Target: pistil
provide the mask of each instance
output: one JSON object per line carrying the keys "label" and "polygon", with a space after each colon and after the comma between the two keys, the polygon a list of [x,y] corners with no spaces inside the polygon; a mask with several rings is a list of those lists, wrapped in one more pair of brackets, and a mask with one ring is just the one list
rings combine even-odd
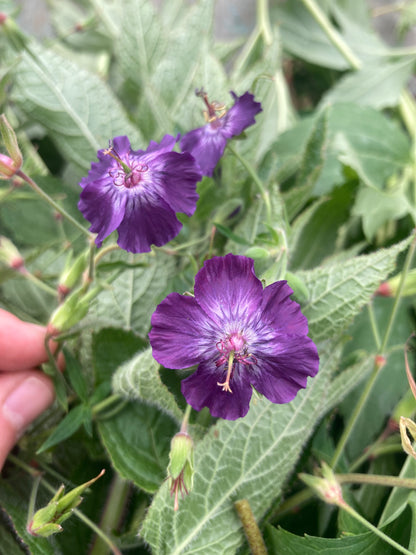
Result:
{"label": "pistil", "polygon": [[232,391],[229,384],[230,384],[230,380],[233,368],[233,366],[235,351],[231,351],[229,355],[228,363],[228,367],[226,379],[224,383],[217,382],[217,386],[222,386],[222,391],[224,391],[232,393]]}

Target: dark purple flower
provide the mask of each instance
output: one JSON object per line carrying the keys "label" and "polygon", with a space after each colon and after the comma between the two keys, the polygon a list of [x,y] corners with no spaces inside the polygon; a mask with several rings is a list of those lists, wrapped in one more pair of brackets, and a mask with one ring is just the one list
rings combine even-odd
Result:
{"label": "dark purple flower", "polygon": [[226,112],[224,105],[220,105],[216,102],[210,103],[204,90],[197,93],[202,96],[208,110],[204,112],[207,122],[203,127],[192,130],[183,136],[180,143],[181,150],[192,154],[202,171],[203,175],[212,176],[214,169],[224,152],[228,139],[241,134],[246,128],[255,123],[255,115],[262,111],[261,104],[255,101],[253,95],[247,92],[239,97],[233,92],[230,93],[235,101],[234,105]]}
{"label": "dark purple flower", "polygon": [[178,234],[182,227],[175,213],[182,212],[189,216],[194,213],[198,196],[196,192],[196,184],[202,176],[192,156],[188,153],[179,153],[171,151],[178,139],[166,134],[160,143],[151,141],[146,151],[131,149],[129,139],[125,136],[115,137],[110,148],[98,151],[97,155],[99,162],[92,163],[88,176],[81,180],[80,185],[83,189],[78,206],[85,218],[91,222],[90,231],[98,234],[95,243],[100,247],[104,239],[117,228],[118,234],[118,245],[127,251],[137,253],[150,251],[151,245],[162,246],[171,240]]}
{"label": "dark purple flower", "polygon": [[290,299],[292,291],[285,281],[278,281],[263,289],[261,281],[255,276],[253,260],[246,257],[229,254],[224,257],[214,257],[206,262],[195,278],[194,297],[171,293],[158,306],[152,317],[152,329],[149,335],[154,358],[167,368],[183,369],[199,363],[196,372],[182,381],[181,389],[188,403],[197,411],[207,406],[213,416],[233,420],[243,416],[248,412],[253,387],[274,403],[285,403],[291,401],[300,389],[306,387],[308,376],[313,376],[318,372],[319,360],[315,343],[307,337],[308,329],[307,321],[298,304]]}

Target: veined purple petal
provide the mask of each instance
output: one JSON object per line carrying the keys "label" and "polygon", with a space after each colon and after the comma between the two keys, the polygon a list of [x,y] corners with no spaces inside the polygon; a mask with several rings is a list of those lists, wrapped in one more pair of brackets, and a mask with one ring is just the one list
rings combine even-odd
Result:
{"label": "veined purple petal", "polygon": [[213,172],[225,149],[227,141],[217,127],[212,127],[210,123],[202,127],[189,132],[182,137],[180,145],[183,152],[189,152],[195,159],[204,176],[212,176]]}
{"label": "veined purple petal", "polygon": [[215,334],[212,329],[212,325],[207,319],[205,314],[193,297],[171,293],[159,304],[151,319],[152,328],[149,334],[149,338],[152,346],[154,358],[161,364],[168,368],[182,369],[187,368],[195,364],[204,357],[211,357],[216,352],[215,345]]}
{"label": "veined purple petal", "polygon": [[130,142],[127,136],[119,136],[114,138],[112,142],[114,149],[118,156],[122,158],[130,152],[131,148]]}
{"label": "veined purple petal", "polygon": [[128,252],[138,253],[139,252],[149,252],[151,249],[151,245],[161,246],[169,242],[180,232],[182,225],[177,218],[174,212],[162,198],[148,193],[133,195],[129,195],[128,200],[126,204],[124,216],[118,228],[119,237],[117,242],[119,246]]}
{"label": "veined purple petal", "polygon": [[250,381],[257,391],[274,403],[285,403],[291,401],[296,395],[298,390],[307,386],[307,376],[314,377],[318,371],[319,365],[319,359],[316,347],[312,340],[305,336],[289,336],[281,339],[280,352],[272,356],[267,348],[267,354],[256,353],[258,371],[250,373]]}
{"label": "veined purple petal", "polygon": [[196,372],[181,382],[181,390],[188,404],[198,411],[205,407],[208,407],[212,416],[232,420],[245,416],[248,411],[250,401],[252,394],[252,389],[246,375],[246,368],[242,365],[235,365],[240,367],[235,369],[234,376],[230,384],[232,389],[232,393],[224,391],[218,383],[222,383],[226,380],[227,369],[217,369],[213,363],[203,361],[199,366]]}
{"label": "veined purple petal", "polygon": [[233,91],[231,93],[236,103],[230,108],[225,117],[225,121],[222,130],[223,135],[228,139],[234,136],[238,136],[248,127],[255,124],[255,115],[262,111],[261,104],[255,101],[253,95],[247,92],[238,98]]}
{"label": "veined purple petal", "polygon": [[79,210],[83,213],[84,217],[91,222],[90,231],[98,234],[95,241],[96,245],[100,247],[104,238],[117,229],[124,217],[127,198],[123,193],[112,186],[105,179],[91,182],[85,185],[81,193],[78,205]]}
{"label": "veined purple petal", "polygon": [[260,280],[255,276],[253,260],[246,257],[229,254],[224,257],[215,257],[206,261],[203,267],[196,276],[194,289],[196,300],[208,316],[225,329],[226,324],[232,322],[238,325],[246,326],[261,305],[263,289]]}
{"label": "veined purple petal", "polygon": [[291,300],[290,296],[294,291],[288,286],[286,281],[278,281],[266,287],[263,292],[263,297],[262,308],[264,321],[271,322],[276,330],[284,330],[285,334],[306,335],[308,332],[308,325],[306,317],[302,313],[299,304]]}
{"label": "veined purple petal", "polygon": [[195,183],[203,177],[197,168],[193,157],[188,153],[166,152],[157,157],[152,164],[152,171],[154,175],[154,189],[157,194],[164,199],[174,212],[182,212],[189,216],[194,213],[199,196],[196,192]]}
{"label": "veined purple petal", "polygon": [[145,151],[136,151],[139,152],[151,153],[154,152],[161,154],[167,152],[171,152],[178,141],[180,136],[179,133],[176,137],[166,134],[159,143],[151,140],[148,147]]}

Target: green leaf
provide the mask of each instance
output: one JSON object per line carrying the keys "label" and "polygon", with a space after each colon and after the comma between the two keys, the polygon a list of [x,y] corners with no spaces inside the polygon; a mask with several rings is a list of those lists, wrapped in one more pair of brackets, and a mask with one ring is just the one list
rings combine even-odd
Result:
{"label": "green leaf", "polygon": [[84,403],[88,401],[88,386],[87,381],[82,368],[79,362],[72,354],[68,349],[64,348],[63,350],[65,357],[65,364],[66,362],[65,372],[75,392],[78,396]]}
{"label": "green leaf", "polygon": [[167,413],[179,423],[181,422],[183,415],[176,402],[174,397],[160,379],[159,371],[159,365],[152,356],[151,349],[147,349],[117,369],[113,377],[113,392],[119,394],[124,397],[138,399],[156,406],[163,411]]}
{"label": "green leaf", "polygon": [[157,305],[161,300],[169,279],[173,273],[175,263],[174,258],[160,252],[148,255],[144,254],[136,256],[121,252],[116,255],[132,263],[137,259],[146,265],[142,267],[133,267],[125,271],[111,283],[110,287],[99,294],[91,307],[90,314],[98,320],[102,327],[121,327],[144,335],[148,330],[150,323],[150,318]]}
{"label": "green leaf", "polygon": [[376,553],[386,553],[386,543],[371,532],[361,534],[353,536],[348,536],[337,538],[327,538],[315,537],[307,535],[301,537],[291,533],[281,528],[276,529],[269,525],[266,527],[266,536],[270,555],[276,555],[280,554],[291,555],[315,555],[318,553],[324,555],[372,555]]}
{"label": "green leaf", "polygon": [[179,511],[175,514],[167,483],[163,485],[153,500],[140,533],[155,553],[168,553],[172,555],[201,552],[207,555],[222,553],[234,553],[243,541],[244,535],[233,504],[238,499],[248,499],[256,520],[262,517],[274,499],[281,494],[282,487],[296,462],[305,443],[312,432],[320,411],[321,400],[327,387],[329,376],[334,370],[338,361],[337,353],[331,344],[321,351],[320,369],[316,377],[308,383],[306,390],[299,392],[295,400],[289,404],[275,405],[263,398],[253,399],[249,412],[245,417],[235,421],[220,420],[195,447],[195,469],[194,486],[191,494],[181,501]]}
{"label": "green leaf", "polygon": [[414,59],[405,59],[394,63],[385,63],[378,65],[369,65],[365,66],[358,71],[348,75],[338,81],[338,82],[324,97],[320,105],[322,107],[337,103],[350,102],[359,105],[365,105],[380,109],[396,106],[399,102],[401,93],[412,73],[414,65]]}
{"label": "green leaf", "polygon": [[120,103],[103,81],[55,53],[34,43],[30,46],[30,52],[24,52],[15,74],[15,82],[11,96],[16,105],[33,121],[42,124],[48,131],[65,158],[75,164],[84,172],[90,167],[91,162],[96,160],[96,153],[99,149],[106,148],[109,140],[118,135],[128,135],[134,148],[145,145],[140,144],[140,135],[129,122]]}
{"label": "green leaf", "polygon": [[37,451],[38,454],[43,452],[49,448],[63,441],[74,434],[76,432],[86,419],[91,418],[90,408],[84,405],[78,405],[70,411],[58,425],[48,438]]}
{"label": "green leaf", "polygon": [[134,481],[137,486],[150,493],[154,493],[166,477],[166,470],[169,462],[170,440],[178,430],[178,424],[154,407],[137,401],[128,404],[124,409],[113,418],[106,420],[99,420],[97,423],[100,436],[114,467],[123,478]]}
{"label": "green leaf", "polygon": [[397,256],[401,252],[409,245],[410,239],[407,239],[388,249],[381,249],[372,254],[355,257],[340,265],[328,265],[306,272],[299,272],[299,276],[304,282],[310,293],[310,299],[303,311],[308,319],[310,336],[317,342],[330,338],[344,331],[365,304],[369,302],[379,284],[394,270]]}
{"label": "green leaf", "polygon": [[402,191],[398,190],[390,192],[367,187],[363,187],[358,192],[353,210],[353,214],[359,215],[362,219],[363,230],[366,237],[369,241],[373,240],[375,235],[379,228],[391,221],[395,221],[404,216],[411,211],[411,207],[405,195]]}

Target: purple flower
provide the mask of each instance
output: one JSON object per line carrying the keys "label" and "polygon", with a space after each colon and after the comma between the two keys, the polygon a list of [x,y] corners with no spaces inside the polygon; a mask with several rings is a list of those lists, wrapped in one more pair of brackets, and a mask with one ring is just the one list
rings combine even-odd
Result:
{"label": "purple flower", "polygon": [[308,376],[313,376],[318,372],[319,360],[315,343],[307,337],[308,329],[306,317],[301,313],[299,305],[289,298],[292,291],[285,281],[278,281],[263,289],[261,281],[255,276],[253,260],[246,257],[229,254],[224,257],[214,257],[206,262],[195,278],[194,297],[171,293],[158,306],[152,317],[152,328],[149,335],[154,358],[167,368],[183,369],[199,363],[196,372],[182,381],[181,389],[188,403],[197,411],[207,406],[213,416],[233,420],[243,416],[248,412],[253,387],[274,403],[285,403],[291,401],[300,389],[306,387]]}
{"label": "purple flower", "polygon": [[182,227],[175,213],[182,212],[189,216],[194,213],[198,196],[196,192],[196,184],[202,176],[192,156],[188,153],[179,153],[171,151],[178,139],[166,134],[160,143],[151,141],[146,151],[131,149],[129,139],[125,136],[116,137],[109,148],[97,152],[98,162],[92,163],[88,176],[81,180],[80,185],[83,189],[78,206],[85,218],[91,222],[90,231],[98,234],[95,241],[99,248],[105,238],[117,229],[118,233],[118,245],[127,251],[135,253],[150,251],[151,245],[162,246],[171,240],[178,234]]}
{"label": "purple flower", "polygon": [[227,140],[242,133],[246,128],[255,123],[255,115],[262,111],[261,104],[255,101],[253,95],[247,92],[239,97],[233,92],[230,93],[235,101],[234,105],[226,112],[225,106],[215,102],[209,103],[207,95],[204,91],[197,91],[198,96],[202,96],[208,110],[204,112],[207,122],[203,127],[192,130],[183,136],[180,143],[181,150],[192,154],[196,160],[204,176],[212,176],[214,169],[225,150]]}

